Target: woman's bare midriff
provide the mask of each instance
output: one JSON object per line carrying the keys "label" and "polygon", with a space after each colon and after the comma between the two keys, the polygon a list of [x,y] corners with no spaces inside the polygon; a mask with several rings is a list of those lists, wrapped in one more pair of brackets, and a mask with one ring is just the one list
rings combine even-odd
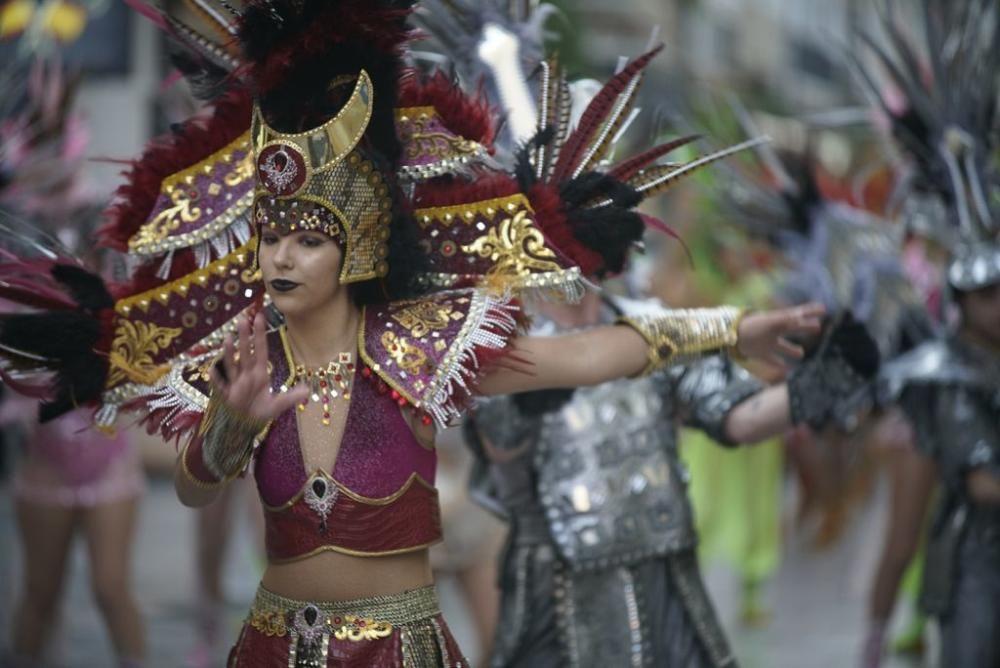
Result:
{"label": "woman's bare midriff", "polygon": [[320,553],[301,560],[282,564],[268,564],[263,577],[262,586],[269,591],[287,598],[315,602],[332,602],[400,593],[433,584],[433,580],[428,549],[392,556],[364,557],[351,556],[329,551]]}

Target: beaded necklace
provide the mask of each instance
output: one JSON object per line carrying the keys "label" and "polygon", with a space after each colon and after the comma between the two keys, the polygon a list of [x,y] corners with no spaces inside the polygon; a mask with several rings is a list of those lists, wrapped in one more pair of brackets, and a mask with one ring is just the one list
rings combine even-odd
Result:
{"label": "beaded necklace", "polygon": [[285,393],[293,386],[300,383],[309,388],[309,396],[297,406],[299,412],[303,412],[309,402],[322,404],[322,424],[328,427],[331,423],[331,401],[339,398],[346,402],[350,401],[355,368],[352,352],[341,352],[337,359],[321,367],[306,367],[305,365],[295,364],[291,377],[287,383],[281,386],[280,391]]}

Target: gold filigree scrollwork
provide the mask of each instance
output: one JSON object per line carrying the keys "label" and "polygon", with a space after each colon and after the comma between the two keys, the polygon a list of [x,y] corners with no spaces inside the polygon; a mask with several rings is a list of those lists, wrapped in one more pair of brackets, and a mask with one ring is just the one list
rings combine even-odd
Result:
{"label": "gold filigree scrollwork", "polygon": [[227,173],[224,178],[224,182],[227,186],[234,187],[241,184],[254,176],[254,165],[251,153],[238,161],[232,170]]}
{"label": "gold filigree scrollwork", "polygon": [[169,346],[174,339],[182,333],[183,329],[162,327],[151,323],[122,320],[118,325],[109,356],[110,370],[107,383],[108,388],[125,380],[147,385],[152,385],[170,370],[168,365],[155,365],[153,358],[159,351]]}
{"label": "gold filigree scrollwork", "polygon": [[421,372],[427,360],[426,354],[421,349],[411,345],[405,337],[398,337],[392,332],[386,332],[382,335],[381,342],[386,351],[402,370],[415,375]]}
{"label": "gold filigree scrollwork", "polygon": [[344,616],[344,623],[335,630],[333,635],[338,640],[345,640],[355,642],[374,640],[385,638],[391,635],[393,631],[393,626],[386,622],[381,622],[368,618],[360,618],[353,616]]}
{"label": "gold filigree scrollwork", "polygon": [[411,336],[419,339],[426,336],[431,332],[447,329],[454,310],[452,304],[420,301],[392,314],[392,318],[406,328]]}
{"label": "gold filigree scrollwork", "polygon": [[407,157],[412,159],[423,157],[431,157],[439,159],[451,158],[457,155],[470,155],[476,153],[480,147],[478,143],[458,136],[443,132],[428,131],[428,127],[434,117],[422,113],[420,116],[411,120],[410,142],[407,143]]}
{"label": "gold filigree scrollwork", "polygon": [[149,222],[142,226],[138,232],[129,240],[129,247],[135,248],[161,242],[179,227],[181,223],[195,223],[202,217],[202,209],[194,205],[194,201],[190,197],[188,190],[181,186],[167,190],[173,205],[161,211]]}
{"label": "gold filigree scrollwork", "polygon": [[502,220],[496,228],[491,229],[489,233],[462,247],[463,251],[490,260],[493,264],[488,272],[488,276],[524,276],[530,274],[532,270],[542,272],[555,272],[561,270],[553,251],[545,245],[545,240],[540,230],[535,227],[527,211],[522,210],[512,217]]}
{"label": "gold filigree scrollwork", "polygon": [[287,635],[287,627],[284,614],[280,612],[270,611],[255,611],[251,613],[249,621],[250,626],[267,637],[283,637]]}

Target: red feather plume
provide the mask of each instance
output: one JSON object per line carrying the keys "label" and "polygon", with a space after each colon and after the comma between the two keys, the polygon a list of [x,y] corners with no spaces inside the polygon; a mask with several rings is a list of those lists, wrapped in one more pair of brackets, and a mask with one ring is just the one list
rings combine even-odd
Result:
{"label": "red feather plume", "polygon": [[561,198],[558,191],[549,185],[538,183],[529,190],[528,196],[540,228],[548,241],[573,261],[586,276],[593,276],[604,264],[604,259],[602,255],[586,246],[578,240],[570,224]]}
{"label": "red feather plume", "polygon": [[700,138],[700,135],[689,135],[665,143],[648,150],[634,157],[617,164],[609,171],[609,175],[623,182],[628,181],[640,171],[669,153]]}
{"label": "red feather plume", "polygon": [[584,157],[591,142],[606,120],[615,103],[628,86],[648,65],[663,48],[662,44],[633,61],[605,84],[587,107],[576,129],[564,144],[553,174],[553,181],[560,182],[567,178]]}

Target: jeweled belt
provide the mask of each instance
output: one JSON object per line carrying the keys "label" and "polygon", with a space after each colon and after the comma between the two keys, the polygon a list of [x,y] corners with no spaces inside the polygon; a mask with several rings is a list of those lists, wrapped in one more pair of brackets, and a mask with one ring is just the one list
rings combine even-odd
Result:
{"label": "jeweled belt", "polygon": [[435,588],[429,586],[397,594],[334,602],[309,602],[286,598],[259,587],[247,622],[259,632],[269,636],[283,637],[293,632],[308,645],[317,643],[323,635],[342,640],[360,641],[380,639],[391,635],[395,627],[417,622],[441,614]]}

